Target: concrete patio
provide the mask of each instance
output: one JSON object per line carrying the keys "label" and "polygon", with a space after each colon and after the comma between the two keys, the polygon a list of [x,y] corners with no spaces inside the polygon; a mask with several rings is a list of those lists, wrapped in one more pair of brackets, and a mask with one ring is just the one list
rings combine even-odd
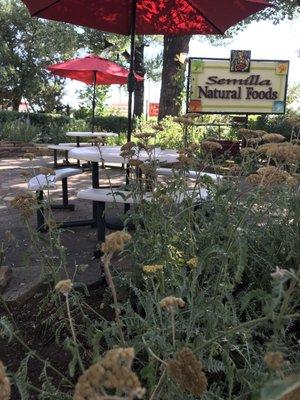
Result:
{"label": "concrete patio", "polygon": [[[0,159],[0,242],[4,240],[5,232],[10,230],[15,239],[10,245],[5,257],[4,265],[12,268],[12,278],[4,293],[4,297],[8,301],[26,300],[41,282],[41,268],[38,255],[31,242],[29,232],[19,211],[13,208],[10,203],[17,194],[27,189],[27,184],[22,174],[25,170],[31,172],[40,167],[51,167],[54,158],[47,156],[36,158],[32,161],[22,158],[8,158]],[[101,271],[99,260],[94,259],[93,254],[96,244],[96,230],[87,226],[61,230],[61,241],[67,252],[67,270],[66,275],[88,285],[95,283],[99,278]],[[53,211],[56,221],[88,219],[92,214],[92,203],[77,198],[76,193],[80,190],[91,186],[91,171],[86,171],[80,175],[68,178],[69,194],[69,201],[75,205],[75,211],[57,210]],[[100,169],[100,183],[118,185],[125,182],[124,172],[120,169]],[[60,182],[57,189],[50,191],[54,201],[60,203],[62,195]],[[36,216],[32,215],[29,222],[32,229],[36,227]],[[48,234],[42,234],[46,241]]]}

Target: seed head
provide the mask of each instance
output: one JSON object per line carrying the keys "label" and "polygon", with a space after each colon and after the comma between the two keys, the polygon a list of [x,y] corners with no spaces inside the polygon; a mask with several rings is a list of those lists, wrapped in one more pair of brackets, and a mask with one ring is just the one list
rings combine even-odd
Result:
{"label": "seed head", "polygon": [[290,118],[286,118],[286,122],[293,127],[298,126],[296,125],[300,124],[300,118],[298,117],[288,117]]}
{"label": "seed head", "polygon": [[271,143],[262,145],[258,147],[258,152],[259,152],[278,161],[289,163],[295,163],[300,161],[300,145],[290,143],[289,141],[285,143]]}
{"label": "seed head", "polygon": [[155,138],[156,134],[153,132],[146,132],[142,133],[137,133],[136,132],[135,137],[142,140],[144,139],[145,140],[149,140],[151,138]]}
{"label": "seed head", "polygon": [[24,153],[23,156],[23,158],[28,158],[26,159],[32,160],[36,157],[35,156],[33,153]]}
{"label": "seed head", "polygon": [[195,257],[191,258],[191,259],[187,261],[187,266],[188,264],[189,268],[194,269],[198,267],[199,263],[199,261],[197,257]]}
{"label": "seed head", "polygon": [[70,292],[73,286],[72,281],[69,279],[65,280],[62,280],[57,283],[55,287],[55,291],[56,290],[59,292],[64,295],[68,295]]}
{"label": "seed head", "polygon": [[259,130],[253,130],[242,128],[237,131],[239,136],[246,138],[260,138],[262,135],[267,133],[267,132]]}
{"label": "seed head", "polygon": [[246,139],[247,143],[247,145],[256,145],[260,143],[261,141],[261,137],[251,137]]}
{"label": "seed head", "polygon": [[143,268],[143,272],[151,274],[151,273],[155,273],[159,271],[162,271],[164,267],[162,264],[154,264],[152,265],[144,265]]}
{"label": "seed head", "polygon": [[135,167],[140,167],[143,163],[144,162],[138,159],[133,159],[129,161],[129,165]]}
{"label": "seed head", "polygon": [[104,243],[102,243],[101,248],[102,252],[105,254],[113,253],[122,251],[124,249],[125,243],[129,241],[131,239],[131,235],[125,231],[117,231],[106,236],[106,239]]}
{"label": "seed head", "polygon": [[183,308],[185,305],[185,303],[183,299],[172,296],[167,296],[169,297],[166,297],[160,301],[160,306],[164,309],[169,312],[173,310],[174,310],[175,307]]}
{"label": "seed head", "polygon": [[262,139],[266,142],[273,143],[277,143],[282,142],[286,139],[285,138],[283,135],[275,133],[268,133],[264,135],[263,134]]}
{"label": "seed head", "polygon": [[205,140],[201,142],[201,147],[204,151],[211,152],[222,149],[222,145],[219,143],[212,141]]}
{"label": "seed head", "polygon": [[131,150],[137,145],[134,142],[130,141],[126,143],[121,146],[121,151],[126,151]]}
{"label": "seed head", "polygon": [[194,125],[194,123],[193,119],[184,117],[176,117],[172,119],[174,120],[172,121],[186,125]]}
{"label": "seed head", "polygon": [[202,363],[198,360],[190,349],[185,347],[180,350],[180,352],[176,355],[175,359],[169,361],[167,369],[171,378],[176,382],[179,387],[195,396],[200,396],[206,391],[207,387],[207,379],[205,374],[202,370]]}
{"label": "seed head", "polygon": [[101,388],[113,390],[114,389],[121,391],[131,399],[138,398],[142,398],[145,393],[145,389],[142,388],[138,377],[131,369],[134,356],[134,348],[116,348],[118,349],[109,350],[101,361],[93,365],[80,376],[75,388],[74,400],[80,400],[101,399]]}
{"label": "seed head", "polygon": [[284,356],[282,352],[269,352],[265,355],[264,360],[267,365],[269,369],[273,370],[277,370],[282,368],[284,361]]}
{"label": "seed head", "polygon": [[22,215],[27,218],[31,216],[36,206],[36,198],[29,192],[25,193],[22,193],[17,195],[11,202],[11,207],[19,209]]}
{"label": "seed head", "polygon": [[55,174],[55,171],[51,168],[46,167],[42,167],[40,168],[39,169],[39,173],[47,176],[48,175]]}
{"label": "seed head", "polygon": [[[249,175],[246,179],[247,182],[251,184],[260,184],[264,186],[269,186],[281,184],[286,183],[290,183],[288,184],[294,183],[294,179],[289,173],[285,171],[274,166],[268,166],[266,167],[262,167],[257,170],[257,174],[253,174]],[[290,177],[291,179],[292,177],[293,181],[291,181]]]}
{"label": "seed head", "polygon": [[241,173],[242,169],[241,165],[235,164],[233,166],[232,164],[229,168],[231,174],[234,175],[239,175]]}
{"label": "seed head", "polygon": [[9,379],[6,374],[5,368],[2,362],[0,360],[0,400],[9,400],[10,398],[11,391],[11,387]]}
{"label": "seed head", "polygon": [[252,147],[245,147],[241,149],[240,152],[243,157],[252,155],[257,153],[256,149]]}
{"label": "seed head", "polygon": [[120,152],[120,156],[124,158],[131,159],[135,154],[135,150],[124,150]]}

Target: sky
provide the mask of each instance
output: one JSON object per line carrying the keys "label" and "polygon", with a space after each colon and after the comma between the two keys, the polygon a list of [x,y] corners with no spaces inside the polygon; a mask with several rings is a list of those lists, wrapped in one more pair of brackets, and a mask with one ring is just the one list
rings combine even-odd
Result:
{"label": "sky", "polygon": [[[245,30],[239,33],[232,40],[227,40],[225,44],[217,47],[212,45],[207,41],[202,39],[199,40],[199,36],[192,39],[188,56],[193,57],[201,57],[230,58],[230,50],[251,50],[251,59],[290,60],[289,81],[289,86],[300,82],[300,16],[293,20],[286,20],[274,26],[271,22],[265,21],[251,23]],[[78,107],[78,96],[75,91],[85,88],[85,85],[74,81],[68,81],[65,92],[64,103],[74,107]],[[155,84],[146,79],[145,84],[145,96],[147,101],[154,102],[159,102],[159,97],[160,87],[159,83]],[[114,85],[110,91],[110,96],[107,102],[108,104],[120,102],[124,104],[127,100],[126,95],[126,90]],[[158,51],[156,49],[148,48],[148,52]]]}

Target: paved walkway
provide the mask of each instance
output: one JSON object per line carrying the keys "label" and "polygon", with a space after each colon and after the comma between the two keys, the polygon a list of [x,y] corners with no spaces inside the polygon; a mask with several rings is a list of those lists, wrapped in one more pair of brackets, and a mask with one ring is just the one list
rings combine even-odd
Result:
{"label": "paved walkway", "polygon": [[[16,239],[7,252],[4,264],[13,268],[15,278],[22,276],[21,281],[9,284],[25,286],[35,277],[39,276],[40,266],[38,253],[30,242],[28,231],[19,212],[10,206],[10,202],[17,194],[26,190],[27,185],[21,173],[25,170],[29,171],[42,166],[51,166],[52,157],[41,157],[32,161],[20,158],[14,159],[0,159],[0,244],[6,231],[10,230]],[[78,227],[62,231],[61,240],[67,251],[67,273],[71,278],[76,274],[75,278],[88,284],[95,282],[98,278],[100,270],[99,265],[99,260],[93,260],[93,253],[96,243],[96,230],[90,227]],[[70,202],[75,204],[75,211],[54,210],[55,219],[58,221],[90,218],[92,214],[92,206],[90,202],[82,200],[76,198],[76,192],[80,190],[91,186],[91,172],[87,171],[80,175],[68,178]],[[100,184],[109,184],[109,179],[113,185],[125,182],[123,171],[116,169],[100,170]],[[61,202],[61,190],[60,185],[58,189],[50,191],[54,201]],[[30,226],[34,229],[36,222],[35,214],[30,220]],[[43,234],[46,249],[47,247],[47,234]]]}

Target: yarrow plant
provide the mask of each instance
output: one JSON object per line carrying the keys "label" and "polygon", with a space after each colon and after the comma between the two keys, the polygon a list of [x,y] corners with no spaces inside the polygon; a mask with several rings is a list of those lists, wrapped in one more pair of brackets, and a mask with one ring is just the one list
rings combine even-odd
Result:
{"label": "yarrow plant", "polygon": [[[26,351],[28,357],[40,364],[40,378],[34,384],[26,374],[26,358],[17,374],[9,372],[10,383],[4,368],[0,363],[0,388],[20,390],[24,399],[36,395],[42,400],[57,399],[92,400],[129,400],[145,398],[149,400],[242,400],[295,400],[299,398],[299,371],[300,353],[296,334],[299,317],[299,217],[299,145],[295,142],[285,142],[279,134],[256,130],[240,130],[239,135],[245,140],[241,155],[236,161],[215,157],[221,147],[213,137],[197,143],[190,141],[181,147],[178,163],[174,165],[170,176],[160,177],[155,172],[157,164],[153,147],[158,135],[164,135],[160,127],[149,126],[121,148],[130,165],[129,172],[136,178],[130,188],[138,200],[151,186],[152,194],[151,201],[140,201],[130,214],[136,229],[130,234],[125,230],[109,234],[101,245],[101,266],[106,279],[106,284],[100,275],[96,287],[89,288],[62,272],[66,256],[55,221],[48,220],[50,257],[45,258],[39,235],[35,235],[35,248],[46,266],[52,273],[39,315],[42,319],[38,332],[44,331],[46,337],[55,337],[56,345],[69,353],[70,357],[58,367],[54,354],[47,354],[47,360],[23,341],[8,307],[7,318],[0,318],[0,337],[18,342]],[[24,196],[13,204],[21,209],[31,209],[31,199]],[[175,124],[184,129],[196,127],[184,117]],[[216,171],[219,166],[227,175],[213,179],[206,172]],[[148,153],[149,161],[141,162],[138,156],[143,151]],[[129,271],[116,267],[123,262],[130,266]],[[197,172],[190,177],[189,170]]]}

